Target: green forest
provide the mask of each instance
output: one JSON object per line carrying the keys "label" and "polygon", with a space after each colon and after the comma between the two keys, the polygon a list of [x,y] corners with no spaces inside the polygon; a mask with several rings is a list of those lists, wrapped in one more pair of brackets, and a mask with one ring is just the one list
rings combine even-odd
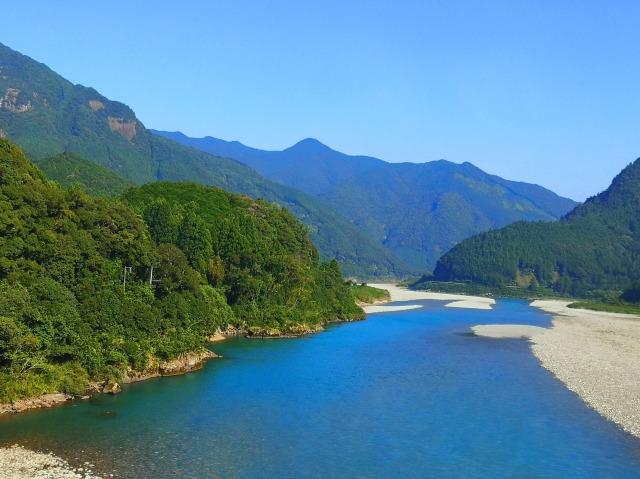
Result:
{"label": "green forest", "polygon": [[590,298],[601,298],[619,294],[640,279],[640,160],[636,160],[619,174],[608,189],[578,206],[561,220],[553,223],[539,222],[530,223],[518,222],[501,229],[494,230],[471,237],[452,249],[438,261],[432,277],[421,285],[426,288],[431,278],[440,281],[453,281],[490,286],[503,294],[521,290]]}
{"label": "green forest", "polygon": [[160,361],[176,358],[187,353],[202,351],[212,333],[230,327],[248,334],[267,335],[299,334],[319,329],[326,321],[363,319],[364,313],[357,307],[336,261],[322,262],[304,227],[283,208],[211,187],[192,184],[155,183],[129,190],[121,201],[89,197],[76,182],[63,189],[28,160],[17,145],[0,138],[0,291],[0,403],[54,391],[82,394],[91,382],[120,380],[128,374],[147,371]]}
{"label": "green forest", "polygon": [[119,196],[130,187],[135,186],[135,183],[124,178],[99,165],[92,162],[72,152],[64,152],[35,162],[36,166],[43,171],[48,179],[54,181],[64,188],[74,185],[80,185],[84,192],[92,197],[104,197],[113,199]]}

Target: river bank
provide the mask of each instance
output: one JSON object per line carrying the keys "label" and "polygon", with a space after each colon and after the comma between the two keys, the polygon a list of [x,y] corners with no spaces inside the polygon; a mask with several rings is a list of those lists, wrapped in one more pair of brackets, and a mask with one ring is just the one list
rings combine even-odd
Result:
{"label": "river bank", "polygon": [[554,315],[552,327],[532,337],[532,350],[543,366],[550,371],[571,390],[577,394],[596,411],[614,422],[631,434],[640,437],[640,356],[640,317],[634,315],[600,312],[567,308],[569,302],[555,301],[534,301],[532,305]]}
{"label": "river bank", "polygon": [[531,349],[542,365],[598,413],[619,425],[624,430],[640,438],[640,339],[640,316],[567,308],[571,301],[548,300],[532,301],[531,306],[553,314],[552,327],[547,328],[519,325],[481,325],[471,328],[476,335],[497,338],[528,338],[531,342]]}
{"label": "river bank", "polygon": [[[640,316],[567,308],[571,301],[548,300],[535,300],[530,305],[554,315],[551,328],[514,324],[478,325],[471,328],[475,335],[496,338],[520,338],[530,340],[532,351],[541,364],[592,408],[634,436],[640,437],[640,335]],[[390,284],[370,284],[375,287],[388,290],[391,295],[391,302],[406,302],[429,299],[451,301],[446,307],[489,309],[495,301],[489,298],[448,294],[413,291]],[[420,308],[420,305],[381,305],[371,305],[362,307],[367,314]]]}
{"label": "river bank", "polygon": [[[173,360],[167,361],[152,360],[148,368],[144,371],[128,371],[123,378],[123,385],[159,377],[180,375],[200,370],[207,360],[222,357],[206,348],[200,352],[184,354]],[[45,394],[38,397],[33,397],[16,400],[9,403],[0,403],[0,415],[10,413],[18,413],[33,409],[48,408],[76,400],[85,400],[90,398],[89,394],[102,393],[116,394],[121,392],[121,384],[117,382],[92,383],[87,391],[87,395],[73,395],[57,392]],[[220,336],[212,336],[212,342],[221,340]]]}
{"label": "river bank", "polygon": [[112,473],[118,477],[165,479],[211,477],[414,477],[417,470],[429,477],[487,477],[560,477],[569,479],[636,478],[640,465],[637,440],[585,406],[530,355],[528,343],[476,338],[464,331],[478,322],[548,325],[551,319],[522,301],[499,301],[492,312],[445,308],[446,301],[423,301],[424,309],[370,317],[368,321],[328,328],[327,332],[298,340],[266,341],[230,338],[212,348],[228,359],[211,362],[198,374],[138,383],[126,388],[125,395],[105,395],[67,407],[0,418],[0,445],[18,444],[33,451],[52,452],[77,467],[91,462],[93,474]]}

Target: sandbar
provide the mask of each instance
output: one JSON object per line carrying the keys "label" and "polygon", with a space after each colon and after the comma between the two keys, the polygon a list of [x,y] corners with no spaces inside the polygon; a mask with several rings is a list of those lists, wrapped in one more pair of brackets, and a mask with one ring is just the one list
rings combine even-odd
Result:
{"label": "sandbar", "polygon": [[[388,283],[369,283],[370,286],[389,291],[392,303],[415,301],[430,300],[451,301],[444,306],[456,308],[489,309],[495,304],[495,300],[491,298],[456,294],[438,293],[422,291],[414,291]],[[383,310],[380,305],[369,305],[363,307],[365,313],[370,314],[410,309],[407,305],[395,305],[385,306]],[[421,307],[420,305],[412,305],[411,309]]]}
{"label": "sandbar", "polygon": [[[469,299],[454,301],[450,303],[445,304],[445,307],[453,308],[470,309],[479,309],[488,310],[492,309],[492,303],[486,300],[490,298],[480,298],[486,301],[481,301],[477,299]],[[492,298],[491,301],[496,302]]]}
{"label": "sandbar", "polygon": [[471,328],[474,333],[479,336],[494,338],[504,338],[531,339],[535,336],[547,330],[546,328],[527,325],[503,324],[492,324],[490,325],[476,325]]}
{"label": "sandbar", "polygon": [[387,312],[409,310],[422,308],[422,305],[414,304],[416,305],[366,305],[362,307],[366,314],[371,314]]}

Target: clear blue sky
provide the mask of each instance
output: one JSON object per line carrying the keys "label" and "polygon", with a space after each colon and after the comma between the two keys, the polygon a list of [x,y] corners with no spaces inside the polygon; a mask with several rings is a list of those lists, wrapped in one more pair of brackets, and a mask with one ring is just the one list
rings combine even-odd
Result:
{"label": "clear blue sky", "polygon": [[580,201],[604,189],[621,169],[640,155],[640,2],[572,0],[438,1],[267,1],[69,1],[27,0],[15,3],[0,26],[0,42],[46,64],[72,82],[93,87],[109,98],[129,104],[147,127],[238,141],[262,149],[283,149],[306,137],[313,137],[341,152],[374,156],[390,162],[421,162],[442,159],[458,162],[468,161],[489,172],[509,179],[537,183]]}

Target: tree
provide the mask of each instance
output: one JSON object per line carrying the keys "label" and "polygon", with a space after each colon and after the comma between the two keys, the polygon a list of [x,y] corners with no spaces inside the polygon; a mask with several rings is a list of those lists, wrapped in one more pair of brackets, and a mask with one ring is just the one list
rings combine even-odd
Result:
{"label": "tree", "polygon": [[158,198],[146,207],[143,214],[143,218],[148,226],[151,237],[158,245],[167,244],[176,244],[178,237],[178,230],[180,225],[181,219],[179,214],[165,198]]}
{"label": "tree", "polygon": [[159,281],[156,286],[157,294],[161,297],[168,295],[171,291],[195,291],[200,281],[199,275],[190,265],[184,253],[177,247],[170,245],[163,245],[159,247],[160,259],[160,264],[155,273],[155,278]]}
{"label": "tree", "polygon": [[195,207],[189,207],[178,230],[177,246],[181,249],[194,269],[201,273],[206,273],[209,265],[209,261],[213,256],[212,242],[210,232],[205,222],[195,214]]}
{"label": "tree", "polygon": [[620,297],[621,300],[631,303],[640,303],[640,281],[637,281],[630,287],[624,291]]}

